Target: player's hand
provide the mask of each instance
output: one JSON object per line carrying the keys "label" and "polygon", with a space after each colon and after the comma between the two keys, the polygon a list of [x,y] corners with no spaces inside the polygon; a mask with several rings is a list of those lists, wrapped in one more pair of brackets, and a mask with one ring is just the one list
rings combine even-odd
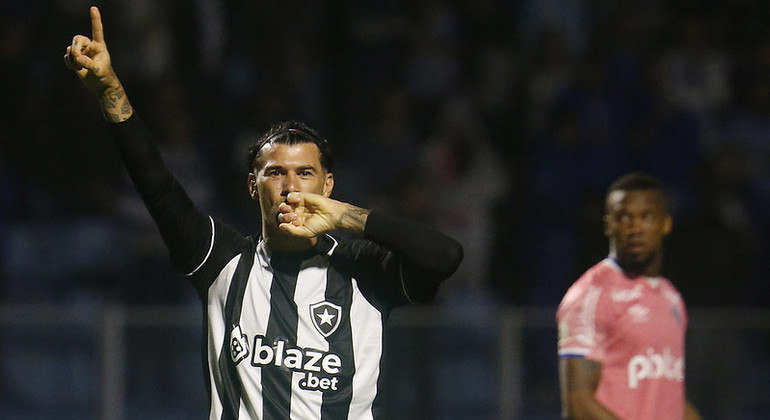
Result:
{"label": "player's hand", "polygon": [[286,202],[279,204],[279,227],[293,235],[310,238],[318,236],[326,232],[341,229],[359,233],[363,233],[364,228],[369,211],[318,194],[293,192],[287,195]]}
{"label": "player's hand", "polygon": [[92,38],[77,34],[73,39],[71,45],[67,47],[64,59],[66,66],[75,72],[82,82],[90,89],[97,93],[103,92],[107,89],[120,87],[120,83],[112,67],[110,56],[105,43],[101,16],[98,7],[90,7]]}

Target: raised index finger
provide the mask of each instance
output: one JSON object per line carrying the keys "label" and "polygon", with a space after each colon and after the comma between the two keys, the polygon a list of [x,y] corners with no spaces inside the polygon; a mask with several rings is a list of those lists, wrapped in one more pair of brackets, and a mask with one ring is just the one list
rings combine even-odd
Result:
{"label": "raised index finger", "polygon": [[100,12],[97,7],[94,6],[90,8],[90,12],[92,29],[92,37],[93,41],[100,42],[104,42],[103,27]]}

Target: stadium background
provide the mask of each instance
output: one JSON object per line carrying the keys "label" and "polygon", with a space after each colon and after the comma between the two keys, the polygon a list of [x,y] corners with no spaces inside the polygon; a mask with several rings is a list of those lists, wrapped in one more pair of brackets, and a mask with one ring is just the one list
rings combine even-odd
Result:
{"label": "stadium background", "polygon": [[[500,0],[332,1],[131,0],[99,2],[114,64],[134,105],[156,135],[168,163],[198,205],[246,232],[256,229],[256,208],[245,192],[245,146],[272,122],[287,119],[304,119],[332,141],[338,156],[336,198],[423,220],[461,239],[468,254],[458,274],[445,285],[435,307],[396,314],[386,392],[393,418],[555,418],[559,411],[553,314],[563,292],[579,274],[607,253],[601,225],[602,199],[606,186],[624,171],[645,170],[661,177],[672,189],[675,230],[667,244],[664,272],[679,286],[692,312],[688,359],[689,393],[706,418],[760,419],[770,407],[770,323],[768,319],[770,238],[770,9],[761,1],[643,1]],[[128,181],[102,125],[95,100],[64,67],[61,56],[74,33],[90,34],[87,0],[3,0],[0,4],[0,410],[13,418],[203,418],[206,404],[199,358],[199,311],[193,289],[171,271],[160,239]]]}

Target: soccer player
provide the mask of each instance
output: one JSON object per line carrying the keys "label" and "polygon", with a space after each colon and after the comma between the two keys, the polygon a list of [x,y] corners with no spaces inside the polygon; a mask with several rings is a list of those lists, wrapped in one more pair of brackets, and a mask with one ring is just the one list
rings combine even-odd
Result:
{"label": "soccer player", "polygon": [[[99,9],[91,7],[92,38],[77,34],[66,50],[65,62],[96,95],[119,152],[135,185],[159,229],[175,268],[187,275],[204,302],[206,336],[205,349],[211,419],[373,419],[383,415],[378,396],[385,321],[392,307],[431,300],[441,282],[455,272],[462,258],[462,247],[454,240],[423,225],[330,199],[334,182],[329,144],[308,126],[298,122],[277,123],[249,149],[247,187],[251,197],[260,204],[261,234],[245,237],[222,222],[198,211],[165,165],[147,130],[131,105],[111,65]],[[343,230],[360,237],[341,241],[326,232]]]}
{"label": "soccer player", "polygon": [[609,256],[588,270],[569,288],[557,310],[559,370],[563,417],[573,419],[698,419],[699,415],[685,399],[685,334],[687,319],[684,302],[673,284],[661,275],[663,238],[672,230],[672,218],[668,212],[662,186],[656,178],[640,173],[631,173],[620,178],[609,187],[605,204],[605,234],[609,240]]}

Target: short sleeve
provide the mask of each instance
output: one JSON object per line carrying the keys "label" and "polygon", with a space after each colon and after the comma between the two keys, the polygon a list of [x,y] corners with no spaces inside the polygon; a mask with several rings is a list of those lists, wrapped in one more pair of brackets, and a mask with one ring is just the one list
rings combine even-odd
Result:
{"label": "short sleeve", "polygon": [[566,294],[557,311],[558,333],[558,357],[584,357],[599,361],[604,358],[604,345],[607,335],[602,321],[601,304],[602,288],[594,285],[584,285],[576,283]]}

